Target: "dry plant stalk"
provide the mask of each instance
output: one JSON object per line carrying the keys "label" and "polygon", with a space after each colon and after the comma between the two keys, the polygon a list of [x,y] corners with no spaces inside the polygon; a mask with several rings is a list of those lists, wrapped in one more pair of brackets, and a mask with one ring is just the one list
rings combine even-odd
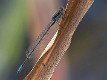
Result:
{"label": "dry plant stalk", "polygon": [[54,43],[50,49],[41,57],[34,67],[30,72],[25,78],[25,80],[50,80],[51,77],[54,71],[54,70],[64,54],[67,49],[68,49],[71,42],[71,39],[79,23],[82,19],[85,14],[88,10],[94,1],[95,0],[69,0],[67,5],[65,15],[63,20],[61,21],[60,26],[57,37]]}

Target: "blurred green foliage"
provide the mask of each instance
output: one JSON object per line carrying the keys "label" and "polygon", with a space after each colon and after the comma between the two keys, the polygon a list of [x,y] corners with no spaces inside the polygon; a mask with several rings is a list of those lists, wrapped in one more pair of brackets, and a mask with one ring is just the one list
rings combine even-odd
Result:
{"label": "blurred green foliage", "polygon": [[[19,56],[22,50],[25,37],[25,34],[27,30],[28,22],[28,16],[27,3],[26,5],[27,1],[25,0],[10,0],[10,2],[9,3],[5,3],[5,2],[3,3],[7,5],[5,5],[0,8],[0,79],[2,75],[1,73],[5,73],[8,69],[5,68],[9,68],[13,63],[14,63],[18,60],[18,56]],[[5,69],[6,69],[7,70],[3,70]]]}

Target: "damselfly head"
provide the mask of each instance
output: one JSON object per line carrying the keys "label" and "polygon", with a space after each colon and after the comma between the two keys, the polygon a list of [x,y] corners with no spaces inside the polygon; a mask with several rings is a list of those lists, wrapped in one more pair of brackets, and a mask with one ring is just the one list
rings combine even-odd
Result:
{"label": "damselfly head", "polygon": [[61,12],[65,12],[65,11],[64,7],[60,7],[59,10]]}

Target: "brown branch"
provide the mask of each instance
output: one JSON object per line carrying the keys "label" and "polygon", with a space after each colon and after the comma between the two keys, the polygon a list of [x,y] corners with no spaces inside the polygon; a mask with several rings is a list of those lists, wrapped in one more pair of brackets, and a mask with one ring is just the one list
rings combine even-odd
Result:
{"label": "brown branch", "polygon": [[50,49],[42,56],[31,71],[28,75],[28,76],[25,77],[25,80],[49,80],[51,77],[54,71],[54,70],[62,57],[67,49],[68,49],[71,42],[71,37],[72,39],[73,34],[79,23],[82,19],[85,14],[88,10],[94,1],[95,0],[69,0],[67,5],[65,14],[64,18],[65,19],[61,21],[60,25],[61,27],[59,29],[57,37],[54,43]]}

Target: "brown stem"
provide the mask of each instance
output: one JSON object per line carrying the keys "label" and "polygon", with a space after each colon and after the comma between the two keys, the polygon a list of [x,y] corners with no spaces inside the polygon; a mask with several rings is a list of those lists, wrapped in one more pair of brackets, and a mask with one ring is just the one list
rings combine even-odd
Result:
{"label": "brown stem", "polygon": [[35,65],[33,69],[30,72],[25,78],[25,80],[49,80],[51,77],[54,71],[54,70],[64,54],[67,49],[68,49],[71,42],[71,39],[79,23],[82,19],[85,14],[88,10],[94,1],[95,0],[69,0],[67,5],[65,15],[63,20],[61,21],[60,26],[57,37],[54,43],[50,49],[43,55]]}

